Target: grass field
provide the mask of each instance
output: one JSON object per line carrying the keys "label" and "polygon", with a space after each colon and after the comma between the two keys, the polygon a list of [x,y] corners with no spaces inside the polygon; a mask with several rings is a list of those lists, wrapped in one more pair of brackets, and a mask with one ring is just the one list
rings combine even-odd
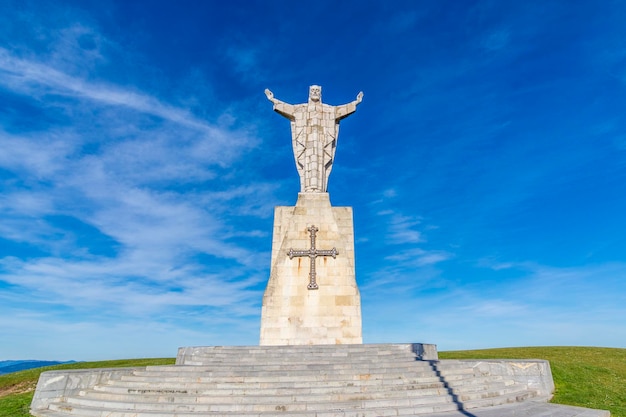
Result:
{"label": "grass field", "polygon": [[584,407],[609,410],[612,417],[626,417],[626,349],[599,348],[589,347],[530,347],[526,348],[512,348],[466,351],[439,352],[439,358],[444,359],[540,359],[549,360],[555,384],[556,390],[554,399],[550,402]]}
{"label": "grass field", "polygon": [[[626,349],[578,347],[530,347],[465,351],[439,352],[440,359],[549,359],[556,387],[555,397],[551,402],[555,403],[610,410],[612,417],[626,417]],[[29,417],[28,410],[39,375],[42,371],[64,369],[78,369],[116,367],[126,367],[173,364],[175,359],[167,358],[159,359],[141,359],[75,363],[28,370],[0,376],[0,417]]]}

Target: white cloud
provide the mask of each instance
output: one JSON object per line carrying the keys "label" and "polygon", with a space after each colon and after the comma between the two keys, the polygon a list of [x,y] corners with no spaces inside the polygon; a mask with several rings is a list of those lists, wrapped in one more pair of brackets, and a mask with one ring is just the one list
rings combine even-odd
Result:
{"label": "white cloud", "polygon": [[188,110],[167,104],[154,97],[140,92],[131,88],[124,88],[104,82],[92,82],[68,74],[41,61],[31,60],[20,58],[14,55],[7,49],[0,47],[0,71],[4,72],[0,79],[0,83],[14,92],[30,96],[35,99],[48,100],[54,95],[59,95],[81,100],[86,100],[94,104],[132,110],[146,114],[159,117],[165,120],[190,129],[210,137],[211,142],[202,141],[197,144],[195,149],[200,156],[219,149],[218,146],[229,147],[243,145],[241,138],[210,124],[205,121],[194,116]]}
{"label": "white cloud", "polygon": [[[228,170],[254,170],[246,164],[246,154],[259,140],[251,134],[255,128],[214,114],[216,125],[184,108],[134,88],[95,79],[92,72],[80,71],[80,67],[91,69],[107,59],[100,47],[108,42],[93,30],[79,25],[63,30],[49,56],[20,55],[0,46],[0,85],[46,116],[24,130],[11,125],[11,118],[0,119],[0,140],[3,144],[0,166],[12,174],[3,178],[3,192],[0,198],[0,236],[10,241],[24,243],[37,249],[35,256],[22,258],[0,253],[0,284],[12,288],[11,292],[0,289],[3,317],[17,317],[33,329],[48,329],[23,339],[32,343],[54,335],[53,328],[74,341],[81,332],[96,341],[107,335],[115,340],[141,321],[146,328],[136,333],[146,336],[119,346],[145,347],[145,339],[162,344],[174,326],[165,323],[184,321],[188,329],[203,324],[216,338],[230,332],[235,341],[237,329],[247,328],[250,317],[256,316],[269,255],[251,241],[262,238],[264,243],[268,236],[254,227],[244,233],[236,232],[239,219],[271,216],[270,200],[277,187],[258,180],[241,187]],[[3,334],[8,334],[12,326],[2,321]],[[68,347],[66,341],[55,348],[60,352]],[[23,311],[24,296],[28,296],[28,311]],[[84,358],[69,350],[72,359]],[[189,330],[189,335],[196,337],[201,333]]]}
{"label": "white cloud", "polygon": [[402,263],[404,267],[408,268],[413,267],[420,267],[435,264],[450,259],[453,255],[444,251],[429,251],[418,248],[410,248],[412,249],[403,250],[385,257],[386,260],[398,263]]}
{"label": "white cloud", "polygon": [[[485,262],[476,268],[466,267],[460,276],[445,268],[436,269],[425,267],[412,270],[396,267],[389,260],[387,269],[377,271],[374,279],[361,286],[366,342],[416,341],[437,343],[441,350],[561,344],[623,347],[623,319],[626,315],[626,306],[623,301],[623,284],[626,280],[626,266],[623,262],[573,267],[553,267],[530,262],[507,262],[493,263],[497,268],[490,268]],[[489,279],[479,277],[485,274],[485,268],[489,268]],[[511,278],[511,271],[515,271],[515,279]],[[421,251],[413,251],[416,257]],[[375,327],[377,332],[369,331]]]}
{"label": "white cloud", "polygon": [[4,132],[0,126],[0,139],[3,145],[3,149],[0,153],[0,166],[10,170],[27,170],[35,180],[45,179],[64,168],[67,156],[76,147],[76,141],[72,134],[62,134],[53,128],[43,134],[25,134],[15,135]]}
{"label": "white cloud", "polygon": [[461,309],[463,313],[477,318],[481,316],[491,318],[497,317],[501,318],[504,316],[513,316],[518,317],[527,312],[527,306],[511,300],[485,299],[470,305],[464,306]]}
{"label": "white cloud", "polygon": [[392,244],[397,244],[416,243],[421,242],[421,232],[415,229],[415,227],[421,224],[421,218],[417,216],[407,216],[396,212],[392,210],[383,210],[377,213],[380,216],[387,217],[387,240]]}

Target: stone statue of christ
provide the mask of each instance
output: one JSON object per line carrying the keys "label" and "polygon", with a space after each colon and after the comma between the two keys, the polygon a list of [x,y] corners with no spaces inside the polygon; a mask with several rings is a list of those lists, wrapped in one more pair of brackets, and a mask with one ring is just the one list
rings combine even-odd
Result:
{"label": "stone statue of christ", "polygon": [[333,106],[321,103],[321,86],[311,85],[309,91],[309,99],[307,103],[292,105],[277,99],[269,89],[265,90],[266,97],[274,104],[273,110],[290,120],[292,137],[292,145],[297,169],[300,177],[301,193],[327,193],[328,178],[330,174],[335,154],[340,120],[348,116],[356,111],[356,106],[362,101],[363,93],[358,94],[356,100],[343,105]]}

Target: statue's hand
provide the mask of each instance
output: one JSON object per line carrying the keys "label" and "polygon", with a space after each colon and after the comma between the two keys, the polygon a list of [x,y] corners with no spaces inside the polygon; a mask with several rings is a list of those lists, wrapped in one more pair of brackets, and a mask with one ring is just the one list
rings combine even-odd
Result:
{"label": "statue's hand", "polygon": [[357,101],[357,104],[361,103],[363,97],[363,93],[362,91],[358,93],[356,101]]}
{"label": "statue's hand", "polygon": [[273,102],[274,100],[274,95],[269,89],[265,89],[265,94],[269,100]]}

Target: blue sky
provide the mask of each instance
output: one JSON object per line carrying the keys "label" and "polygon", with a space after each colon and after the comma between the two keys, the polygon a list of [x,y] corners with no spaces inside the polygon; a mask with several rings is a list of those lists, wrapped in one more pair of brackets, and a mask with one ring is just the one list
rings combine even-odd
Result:
{"label": "blue sky", "polygon": [[364,98],[356,113],[343,121],[329,189],[332,205],[354,207],[358,283],[362,297],[364,342],[435,342],[440,350],[537,345],[584,345],[626,347],[626,5],[620,1],[354,1],[42,1],[4,0],[0,14],[0,359],[90,360],[116,358],[174,356],[179,346],[258,344],[261,297],[268,278],[274,205],[294,205],[300,186],[292,155],[288,121],[274,113],[263,92],[269,87],[279,99],[292,103],[306,102],[309,84],[321,84],[323,102],[335,105],[351,102],[362,89]]}

